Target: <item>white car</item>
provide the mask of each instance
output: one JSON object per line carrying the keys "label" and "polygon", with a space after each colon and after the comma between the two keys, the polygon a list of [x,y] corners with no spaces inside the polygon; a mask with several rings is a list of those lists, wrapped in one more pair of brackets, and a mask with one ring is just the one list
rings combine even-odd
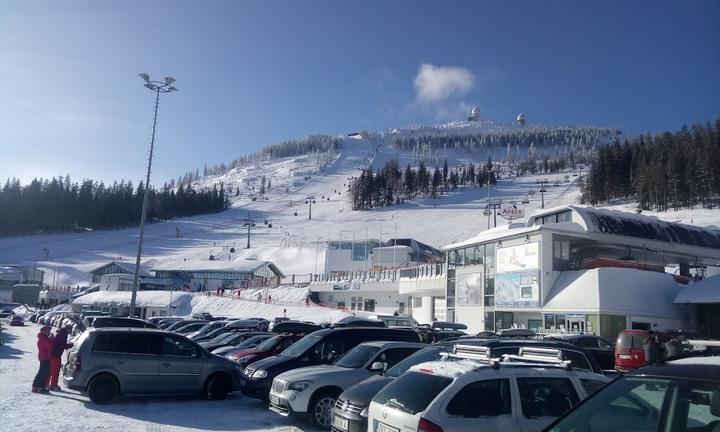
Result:
{"label": "white car", "polygon": [[610,381],[607,377],[581,369],[573,369],[568,361],[562,361],[557,349],[521,347],[519,355],[506,355],[501,359],[489,359],[487,347],[456,345],[453,354],[449,354],[444,360],[424,363],[411,367],[406,373],[384,388],[372,399],[368,415],[368,432],[427,432],[540,431],[565,412]]}
{"label": "white car", "polygon": [[419,343],[375,341],[362,343],[349,351],[332,365],[320,365],[300,368],[281,373],[273,380],[269,396],[271,410],[284,416],[295,415],[306,415],[315,427],[327,429],[331,427],[331,412],[338,396],[347,388],[375,374],[383,372],[408,356],[427,345]]}

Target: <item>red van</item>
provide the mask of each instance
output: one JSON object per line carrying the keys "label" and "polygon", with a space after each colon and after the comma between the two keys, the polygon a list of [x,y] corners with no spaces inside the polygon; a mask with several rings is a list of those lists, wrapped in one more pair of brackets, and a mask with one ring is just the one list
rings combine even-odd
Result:
{"label": "red van", "polygon": [[643,345],[644,340],[649,337],[649,331],[645,330],[624,330],[619,333],[616,341],[615,350],[615,369],[622,372],[626,372],[646,365],[646,360]]}

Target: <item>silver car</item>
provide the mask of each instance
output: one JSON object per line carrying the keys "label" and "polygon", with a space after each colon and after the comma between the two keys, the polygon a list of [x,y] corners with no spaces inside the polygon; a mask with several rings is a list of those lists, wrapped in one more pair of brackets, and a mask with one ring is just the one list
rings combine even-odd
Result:
{"label": "silver car", "polygon": [[78,339],[68,356],[68,363],[65,367],[63,381],[67,387],[85,392],[92,401],[100,404],[109,403],[119,394],[203,394],[213,400],[223,399],[228,393],[238,389],[241,369],[236,363],[210,353],[195,343],[182,336],[162,330],[141,328],[102,328],[86,330]]}

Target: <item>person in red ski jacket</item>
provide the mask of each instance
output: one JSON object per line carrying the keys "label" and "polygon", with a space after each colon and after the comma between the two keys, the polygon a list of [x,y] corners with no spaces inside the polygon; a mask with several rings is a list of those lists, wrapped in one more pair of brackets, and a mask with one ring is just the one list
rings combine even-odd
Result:
{"label": "person in red ski jacket", "polygon": [[63,353],[66,349],[71,348],[73,344],[67,342],[68,335],[72,328],[71,324],[66,326],[58,330],[55,334],[53,341],[49,359],[50,361],[50,368],[47,389],[55,391],[60,391],[61,389],[58,383],[59,375],[61,367],[61,358]]}
{"label": "person in red ski jacket", "polygon": [[51,328],[49,325],[45,325],[39,330],[37,343],[38,351],[38,357],[40,364],[39,369],[32,384],[32,392],[39,393],[48,393],[46,386],[49,374],[50,364],[50,354],[52,347],[52,337],[50,333]]}

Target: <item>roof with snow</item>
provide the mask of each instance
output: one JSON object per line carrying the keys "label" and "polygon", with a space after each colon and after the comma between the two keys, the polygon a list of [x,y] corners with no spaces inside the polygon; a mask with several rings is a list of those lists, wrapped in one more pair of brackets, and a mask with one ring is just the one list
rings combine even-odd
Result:
{"label": "roof with snow", "polygon": [[271,262],[267,261],[246,259],[239,259],[230,261],[185,261],[178,263],[161,265],[152,269],[153,272],[163,271],[170,272],[234,272],[253,273],[264,266],[268,266],[279,277],[283,276],[282,272]]}
{"label": "roof with snow", "polygon": [[676,296],[674,303],[683,304],[689,303],[693,304],[704,303],[720,303],[720,275],[716,275],[688,285]]}
{"label": "roof with snow", "polygon": [[[169,305],[175,308],[181,308],[190,304],[193,295],[190,293],[175,291],[137,291],[136,307],[168,307]],[[81,296],[72,301],[73,304],[86,305],[98,305],[129,306],[131,301],[132,291],[100,291]]]}
{"label": "roof with snow", "polygon": [[[134,274],[135,270],[135,264],[119,261],[111,261],[89,271],[92,274],[100,272],[106,268],[114,266],[123,271],[129,274]],[[145,268],[141,264],[139,274],[141,276],[147,277],[151,276],[150,272]],[[113,271],[112,274],[123,273],[122,271]]]}
{"label": "roof with snow", "polygon": [[547,312],[562,312],[589,313],[601,311],[607,313],[628,314],[639,313],[650,316],[681,317],[684,312],[672,303],[682,288],[669,274],[624,268],[600,268],[598,269],[562,272],[544,302],[543,310]]}

